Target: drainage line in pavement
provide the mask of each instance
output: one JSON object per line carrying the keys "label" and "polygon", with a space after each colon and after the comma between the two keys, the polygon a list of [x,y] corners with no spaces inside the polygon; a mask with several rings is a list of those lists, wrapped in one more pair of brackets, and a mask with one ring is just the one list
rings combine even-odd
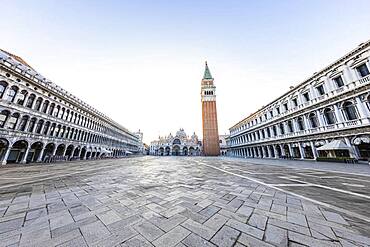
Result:
{"label": "drainage line in pavement", "polygon": [[230,172],[214,166],[199,162],[199,163],[203,165],[220,171],[231,175],[246,179],[254,182],[274,189],[297,197],[325,207],[329,208],[348,215],[370,223],[370,218],[360,214],[344,209],[333,205],[310,198],[279,188],[263,182],[256,179]]}

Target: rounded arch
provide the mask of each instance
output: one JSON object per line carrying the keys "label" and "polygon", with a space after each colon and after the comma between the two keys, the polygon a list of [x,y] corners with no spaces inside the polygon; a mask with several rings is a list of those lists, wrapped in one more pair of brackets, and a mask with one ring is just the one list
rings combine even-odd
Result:
{"label": "rounded arch", "polygon": [[354,103],[350,101],[345,101],[342,105],[343,112],[347,120],[354,120],[358,119],[357,109]]}
{"label": "rounded arch", "polygon": [[[28,155],[27,152],[29,144],[27,141],[22,139],[15,142],[13,144],[8,157],[7,159],[7,163],[20,163],[27,160]],[[27,158],[26,156],[27,154]]]}
{"label": "rounded arch", "polygon": [[4,81],[0,81],[0,98],[3,98],[5,91],[8,86],[8,83]]}
{"label": "rounded arch", "polygon": [[41,158],[43,158],[39,156],[42,155],[42,151],[44,144],[44,143],[40,141],[36,141],[38,142],[35,142],[31,145],[29,153],[30,153],[31,158],[31,162],[36,162]]}

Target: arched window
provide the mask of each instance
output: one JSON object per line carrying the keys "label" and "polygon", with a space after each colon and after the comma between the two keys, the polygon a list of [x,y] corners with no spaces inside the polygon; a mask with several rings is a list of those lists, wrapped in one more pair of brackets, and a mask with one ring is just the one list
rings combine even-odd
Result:
{"label": "arched window", "polygon": [[29,116],[23,116],[22,118],[18,129],[21,131],[25,131],[26,126],[29,119]]}
{"label": "arched window", "polygon": [[45,100],[43,104],[41,112],[42,110],[43,113],[47,113],[47,109],[49,105],[49,101],[47,100]]}
{"label": "arched window", "polygon": [[28,99],[26,105],[26,107],[31,108],[32,108],[33,103],[36,97],[35,94],[31,94]]}
{"label": "arched window", "polygon": [[356,109],[355,105],[351,102],[345,102],[343,105],[343,112],[344,112],[347,119],[348,120],[354,120],[358,118],[357,115]]}
{"label": "arched window", "polygon": [[43,123],[44,125],[44,120],[39,120],[36,126],[35,132],[38,134],[40,134],[42,129]]}
{"label": "arched window", "polygon": [[49,121],[45,123],[45,126],[43,132],[44,135],[47,135],[50,125],[50,122]]}
{"label": "arched window", "polygon": [[51,103],[48,114],[51,115],[52,115],[55,107],[55,104],[53,103]]}
{"label": "arched window", "polygon": [[284,127],[284,124],[282,123],[279,124],[280,132],[282,135],[285,133]]}
{"label": "arched window", "polygon": [[22,105],[24,105],[25,99],[28,93],[26,90],[22,90],[19,95],[17,100],[17,104]]}
{"label": "arched window", "polygon": [[324,111],[324,115],[326,120],[326,123],[329,125],[334,124],[336,122],[335,118],[334,113],[330,108],[326,108]]}
{"label": "arched window", "polygon": [[50,136],[53,136],[54,134],[56,124],[54,122],[51,126],[50,132]]}
{"label": "arched window", "polygon": [[15,129],[17,123],[20,115],[18,114],[20,113],[13,113],[9,120],[7,124],[7,128],[10,129]]}
{"label": "arched window", "polygon": [[5,81],[0,81],[0,98],[2,98],[6,89],[8,85]]}
{"label": "arched window", "polygon": [[10,112],[6,110],[4,110],[0,112],[0,128],[4,128],[4,126],[6,122],[7,118],[8,119]]}
{"label": "arched window", "polygon": [[291,120],[290,119],[287,123],[288,128],[289,132],[293,132],[294,131],[293,124]]}
{"label": "arched window", "polygon": [[312,113],[310,114],[309,115],[309,121],[312,129],[313,128],[317,128],[319,126],[318,121],[318,120],[317,116],[313,113]]}
{"label": "arched window", "polygon": [[273,136],[277,136],[277,130],[275,125],[272,127],[273,131]]}
{"label": "arched window", "polygon": [[304,121],[302,117],[299,117],[297,120],[298,129],[300,130],[304,130],[305,128],[305,126]]}
{"label": "arched window", "polygon": [[37,112],[38,111],[40,110],[43,99],[40,97],[36,100],[36,102],[34,108]]}
{"label": "arched window", "polygon": [[30,121],[30,123],[28,128],[28,132],[33,132],[35,126],[36,120],[36,118],[32,118]]}
{"label": "arched window", "polygon": [[53,115],[54,117],[58,117],[59,112],[61,108],[58,104],[56,107]]}
{"label": "arched window", "polygon": [[13,102],[18,91],[18,87],[14,86],[13,86],[8,90],[6,100],[10,101],[8,102]]}

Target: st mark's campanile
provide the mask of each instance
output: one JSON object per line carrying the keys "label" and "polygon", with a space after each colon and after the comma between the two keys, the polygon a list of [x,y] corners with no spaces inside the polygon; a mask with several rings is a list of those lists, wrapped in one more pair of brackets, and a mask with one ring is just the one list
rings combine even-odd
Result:
{"label": "st mark's campanile", "polygon": [[211,75],[211,74],[206,61],[205,65],[205,69],[203,78],[201,82],[201,90],[202,112],[202,117],[203,139],[203,151],[204,155],[209,156],[219,156],[220,152],[217,116],[216,101],[216,96],[215,92],[216,88],[214,85],[214,80]]}

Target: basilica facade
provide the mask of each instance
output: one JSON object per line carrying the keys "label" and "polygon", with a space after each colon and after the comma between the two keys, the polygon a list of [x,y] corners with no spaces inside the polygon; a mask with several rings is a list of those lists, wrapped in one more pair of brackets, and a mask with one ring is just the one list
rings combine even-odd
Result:
{"label": "basilica facade", "polygon": [[6,51],[0,50],[0,164],[15,163],[46,162],[61,160],[75,160],[96,159],[112,157],[119,157],[139,152],[140,141],[138,136],[59,86],[41,75],[21,58]]}
{"label": "basilica facade", "polygon": [[332,157],[349,157],[355,160],[365,160],[370,159],[370,41],[360,44],[360,45],[331,64],[327,66],[276,99],[240,121],[230,128],[230,155],[238,157],[313,159]]}
{"label": "basilica facade", "polygon": [[196,156],[201,154],[201,143],[198,139],[198,137],[195,133],[190,137],[185,133],[184,129],[179,129],[181,130],[177,131],[175,137],[170,133],[168,136],[160,137],[156,140],[150,143],[149,151],[150,155],[165,156]]}

